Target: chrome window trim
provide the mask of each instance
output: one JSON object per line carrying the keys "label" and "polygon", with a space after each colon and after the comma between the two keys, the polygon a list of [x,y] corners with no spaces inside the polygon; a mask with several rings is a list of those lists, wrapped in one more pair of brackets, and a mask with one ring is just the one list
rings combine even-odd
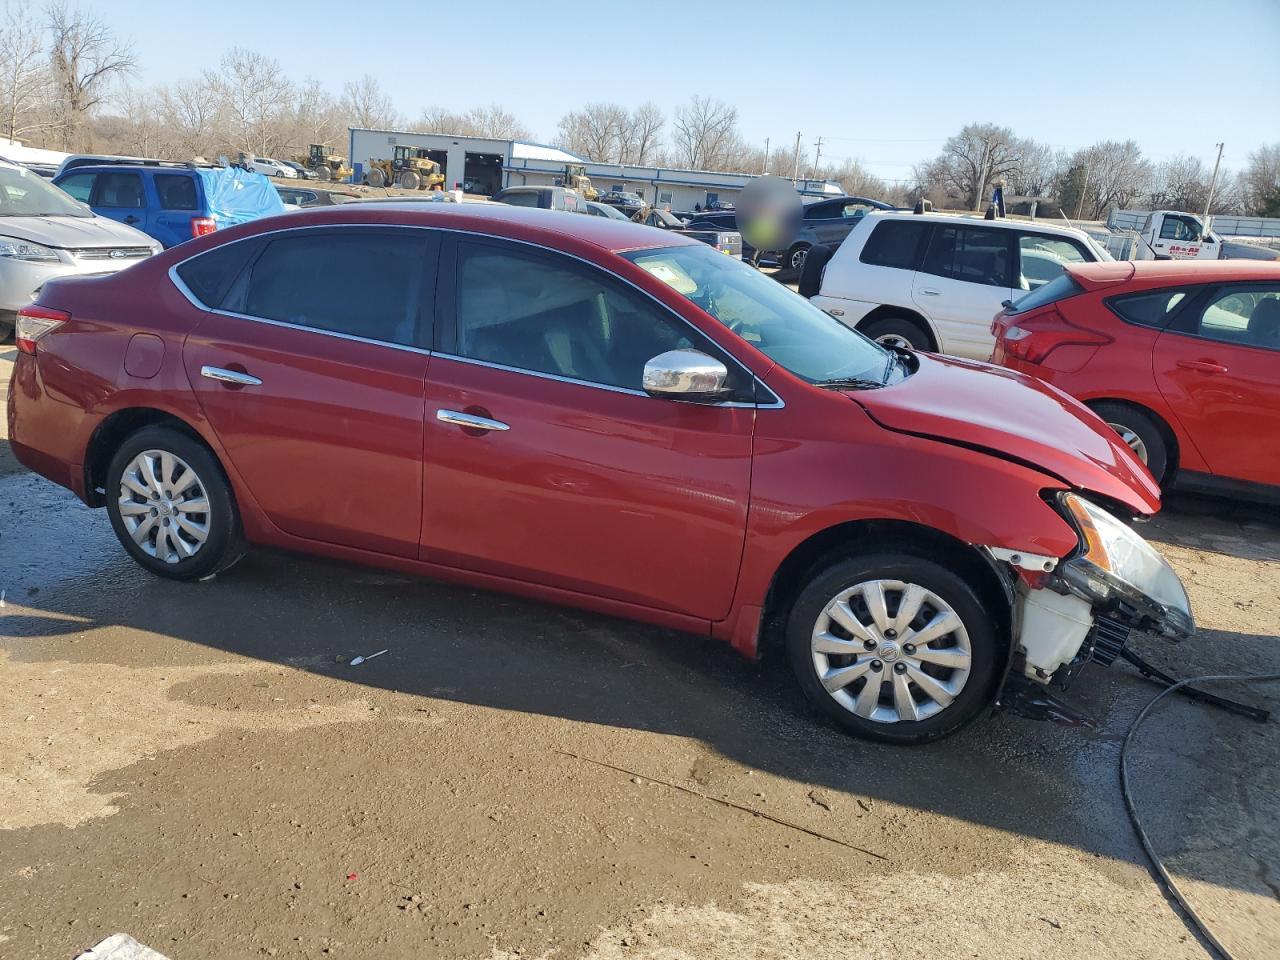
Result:
{"label": "chrome window trim", "polygon": [[[657,399],[641,390],[634,390],[533,371],[386,341],[377,340],[209,307],[198,299],[177,273],[178,268],[199,257],[236,243],[293,232],[328,229],[366,228],[410,230],[436,230],[470,237],[514,243],[549,253],[570,258],[597,270],[604,270],[601,266],[580,256],[535,242],[447,226],[392,224],[355,222],[315,224],[281,227],[239,238],[182,259],[171,266],[167,272],[172,283],[192,305],[205,312],[348,340],[444,358],[577,385]],[[717,343],[717,347],[773,400],[758,402],[735,401],[714,405],[721,407],[752,407],[758,409],[783,409],[786,405],[782,398],[748,367]],[[610,271],[606,271],[612,277],[654,303],[658,308],[692,329],[699,335],[714,340],[684,317],[633,282]]]}

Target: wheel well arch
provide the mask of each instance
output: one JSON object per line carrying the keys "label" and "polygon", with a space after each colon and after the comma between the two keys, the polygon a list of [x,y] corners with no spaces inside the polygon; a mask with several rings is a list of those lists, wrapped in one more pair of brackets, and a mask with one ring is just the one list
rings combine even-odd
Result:
{"label": "wheel well arch", "polygon": [[769,587],[761,620],[761,650],[780,646],[784,637],[786,621],[793,603],[812,574],[844,557],[865,553],[895,550],[946,564],[970,584],[996,621],[998,635],[1009,641],[1011,629],[1012,581],[1004,577],[995,563],[973,546],[934,528],[908,521],[888,519],[869,519],[844,522],[817,532],[793,548],[776,570]]}
{"label": "wheel well arch", "polygon": [[855,329],[860,329],[865,325],[880,319],[892,317],[907,320],[918,326],[928,339],[930,351],[935,351],[939,350],[939,342],[932,325],[927,318],[917,311],[910,308],[885,304],[878,306],[861,318],[855,325]]}
{"label": "wheel well arch", "polygon": [[86,502],[92,507],[105,505],[105,494],[99,491],[105,488],[107,469],[115,452],[128,436],[147,426],[167,426],[182,432],[204,446],[209,447],[203,437],[189,423],[171,413],[151,407],[132,407],[118,410],[107,416],[95,429],[87,445],[84,464]]}
{"label": "wheel well arch", "polygon": [[1177,436],[1168,421],[1160,414],[1150,407],[1132,400],[1117,397],[1097,396],[1084,401],[1085,405],[1095,412],[1094,407],[1099,404],[1114,404],[1134,410],[1150,419],[1160,433],[1167,447],[1167,459],[1165,473],[1166,479],[1170,478],[1177,469],[1180,461],[1180,447]]}

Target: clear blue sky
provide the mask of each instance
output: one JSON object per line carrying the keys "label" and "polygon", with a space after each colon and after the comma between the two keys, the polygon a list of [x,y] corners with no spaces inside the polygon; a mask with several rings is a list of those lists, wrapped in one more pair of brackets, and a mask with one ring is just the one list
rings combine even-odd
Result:
{"label": "clear blue sky", "polygon": [[193,7],[162,0],[80,0],[134,42],[141,68],[136,81],[149,84],[195,76],[234,44],[269,54],[296,80],[319,77],[339,93],[344,79],[370,72],[392,93],[399,111],[413,118],[431,104],[458,110],[496,102],[518,116],[543,141],[553,138],[559,116],[593,99],[632,105],[652,99],[668,113],[695,92],[737,105],[743,134],[789,148],[799,130],[809,148],[822,135],[824,157],[859,157],[882,178],[903,178],[967,121],[994,121],[1055,147],[1074,148],[1102,139],[1136,139],[1153,160],[1187,152],[1212,162],[1214,142],[1226,142],[1225,166],[1238,169],[1261,143],[1280,141],[1280,0],[1075,0],[1065,3],[912,0],[712,3],[701,0],[645,0],[633,4],[493,1],[448,5],[462,14],[447,21],[435,0],[220,2]]}

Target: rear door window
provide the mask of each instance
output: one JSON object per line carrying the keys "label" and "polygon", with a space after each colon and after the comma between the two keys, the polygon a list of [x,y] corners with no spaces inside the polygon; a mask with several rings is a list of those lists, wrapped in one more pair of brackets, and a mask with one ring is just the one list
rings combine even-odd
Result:
{"label": "rear door window", "polygon": [[897,220],[885,220],[876,224],[861,253],[860,262],[872,265],[914,270],[918,268],[922,250],[927,236],[929,224],[919,221]]}
{"label": "rear door window", "polygon": [[926,273],[959,281],[998,287],[1013,287],[1011,268],[1012,262],[1011,247],[1012,231],[997,229],[946,224],[936,226],[921,268]]}
{"label": "rear door window", "polygon": [[136,173],[104,173],[98,173],[90,205],[98,207],[117,209],[140,209],[145,207],[145,195],[141,176]]}
{"label": "rear door window", "polygon": [[1237,285],[1220,288],[1214,291],[1194,321],[1192,332],[1200,337],[1224,343],[1280,350],[1280,285]]}
{"label": "rear door window", "polygon": [[539,205],[538,200],[538,193],[531,191],[514,191],[510,192],[504,192],[498,199],[505,204],[528,207],[536,207]]}
{"label": "rear door window", "polygon": [[178,174],[155,174],[154,181],[161,208],[169,210],[198,210],[198,195],[194,177]]}
{"label": "rear door window", "polygon": [[424,303],[434,298],[434,258],[428,257],[428,233],[421,230],[379,230],[325,229],[289,233],[270,240],[251,268],[242,293],[232,310],[254,317],[376,341],[427,348],[431,340]]}

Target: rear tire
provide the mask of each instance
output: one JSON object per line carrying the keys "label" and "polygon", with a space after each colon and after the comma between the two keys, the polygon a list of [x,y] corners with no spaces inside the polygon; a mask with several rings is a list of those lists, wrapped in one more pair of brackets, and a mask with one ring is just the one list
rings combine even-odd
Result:
{"label": "rear tire", "polygon": [[1158,484],[1163,485],[1169,471],[1169,460],[1168,447],[1163,434],[1152,418],[1141,411],[1126,404],[1103,401],[1095,404],[1090,404],[1091,409],[1113,429],[1147,467]]}
{"label": "rear tire", "polygon": [[108,515],[115,533],[129,555],[152,574],[176,580],[200,579],[215,574],[235,563],[244,552],[238,514],[230,486],[216,458],[202,443],[171,427],[148,426],[129,436],[116,451],[108,468],[106,482]]}
{"label": "rear tire", "polygon": [[802,275],[806,258],[811,248],[808,244],[796,244],[789,249],[786,255],[785,264],[786,268],[792,271],[797,277]]}
{"label": "rear tire", "polygon": [[887,346],[896,346],[916,350],[930,350],[932,347],[927,332],[915,321],[905,316],[892,315],[880,317],[858,325],[857,329],[869,338]]}
{"label": "rear tire", "polygon": [[1000,651],[995,622],[971,586],[948,568],[909,553],[880,553],[846,557],[817,572],[801,592],[789,613],[786,629],[787,655],[804,695],[819,711],[855,736],[895,744],[920,744],[948,737],[976,718],[993,700],[1000,673]]}

